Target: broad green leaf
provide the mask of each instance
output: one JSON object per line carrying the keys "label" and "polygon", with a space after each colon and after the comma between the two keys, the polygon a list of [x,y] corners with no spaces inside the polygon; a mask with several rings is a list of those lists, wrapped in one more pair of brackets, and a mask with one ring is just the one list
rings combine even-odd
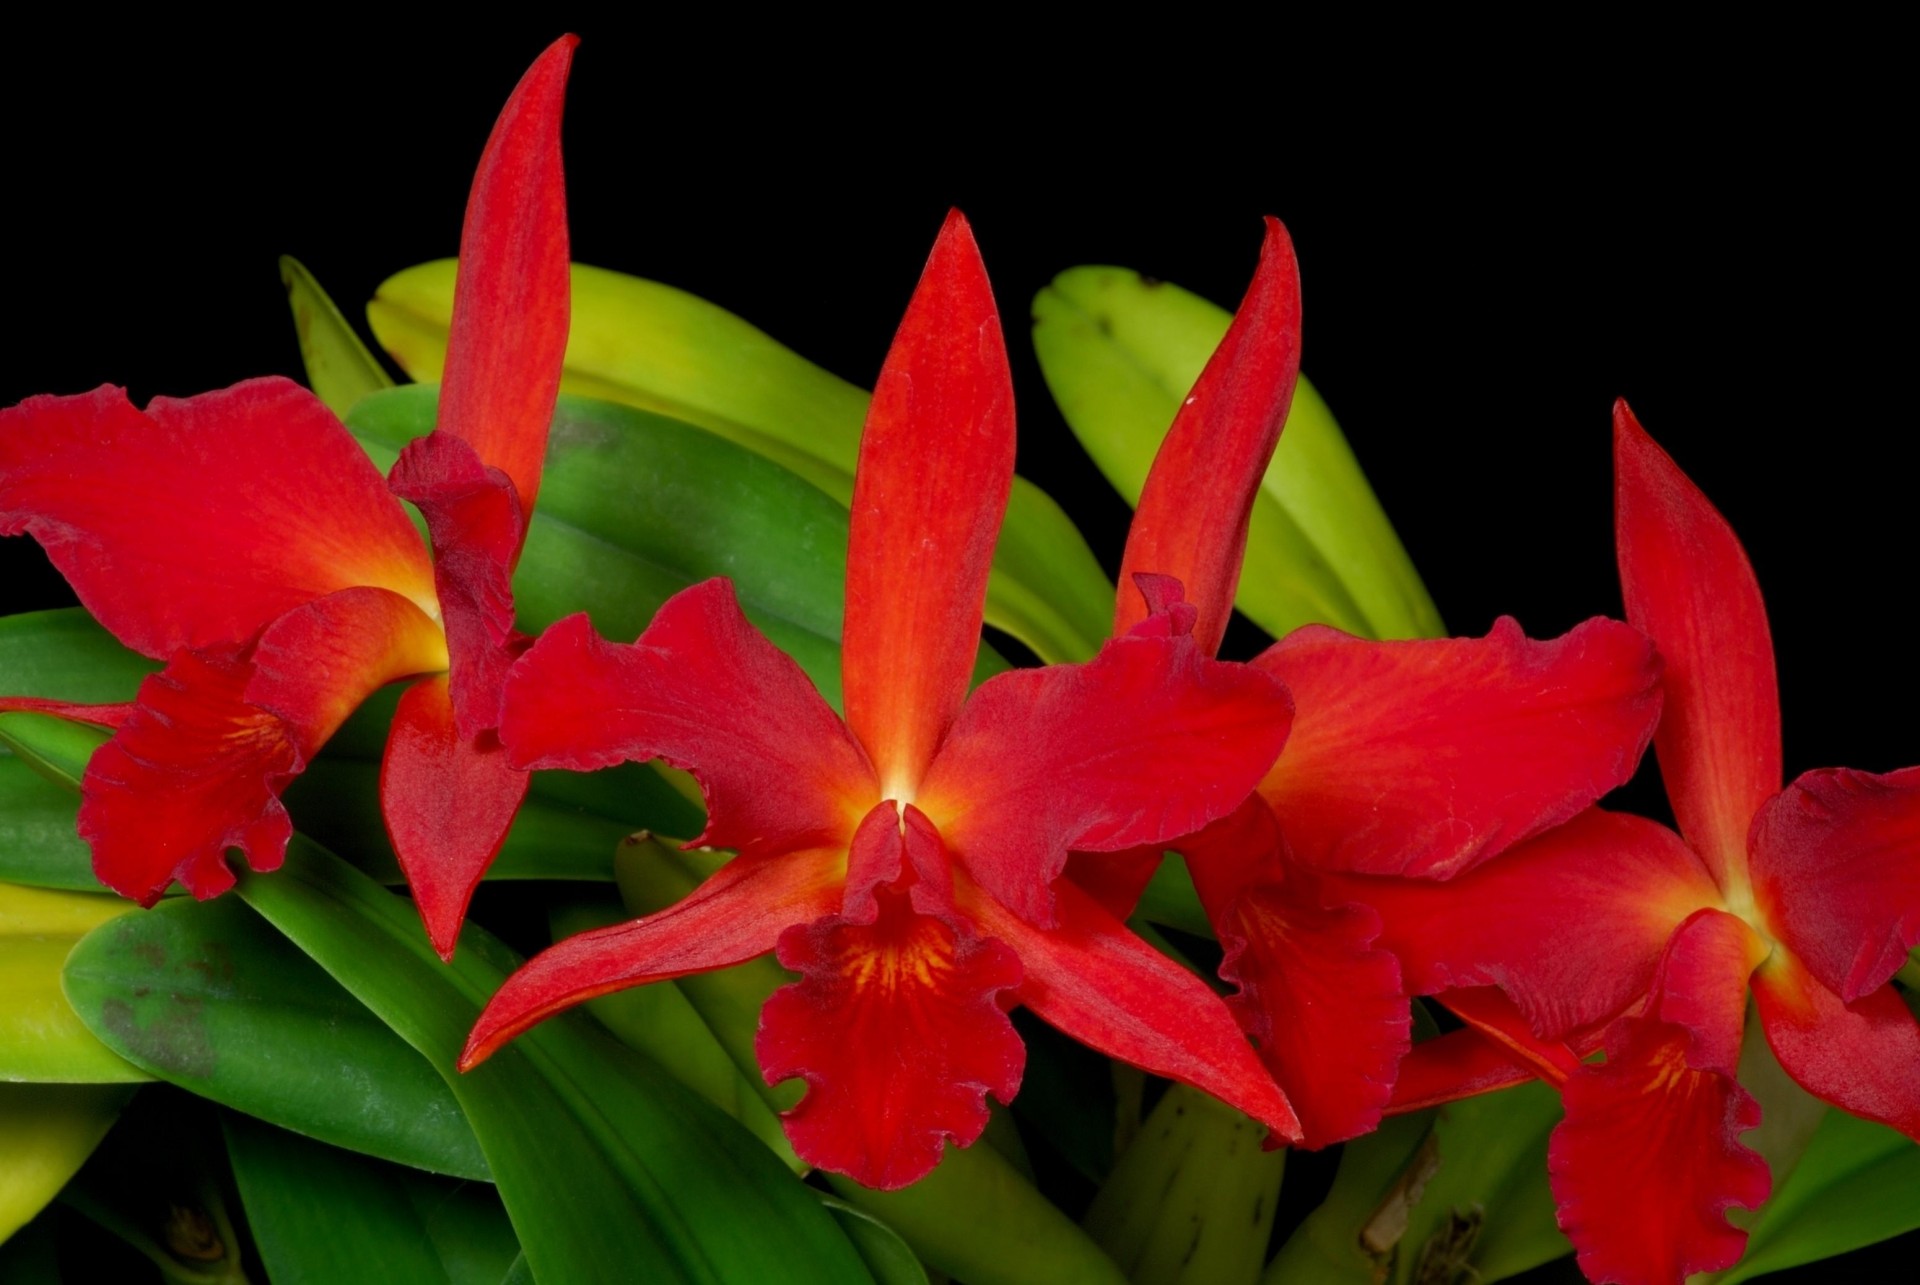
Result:
{"label": "broad green leaf", "polygon": [[442,1178],[369,1159],[236,1114],[222,1120],[234,1175],[254,1241],[274,1285],[334,1285],[338,1282],[404,1282],[408,1285],[497,1285],[520,1251],[504,1209],[490,1185]]}
{"label": "broad green leaf", "polygon": [[[1439,615],[1324,401],[1302,377],[1282,437],[1255,504],[1237,606],[1276,638],[1305,623],[1323,622],[1363,636],[1386,638],[1437,636],[1444,631]],[[1231,314],[1189,292],[1118,267],[1069,268],[1039,293],[1034,302],[1034,343],[1044,375],[1068,423],[1106,477],[1130,504],[1137,504],[1150,466],[1169,425],[1231,321]]]}
{"label": "broad green leaf", "polygon": [[92,873],[90,853],[75,831],[75,817],[78,800],[72,790],[39,774],[33,766],[0,745],[0,880],[67,890],[96,890],[101,886]]}
{"label": "broad green leaf", "polygon": [[877,1285],[928,1285],[929,1279],[925,1268],[897,1232],[880,1220],[842,1201],[827,1197],[821,1198],[863,1258]]}
{"label": "broad green leaf", "polygon": [[426,943],[413,908],[353,868],[296,835],[281,871],[240,876],[239,894],[427,1058],[452,1088],[485,1153],[535,1277],[552,1283],[637,1278],[653,1281],[864,1281],[871,1276],[832,1218],[752,1136],[577,1015],[558,1017],[523,1035],[468,1074],[458,1072],[454,1061],[481,1006],[520,961],[479,927],[469,922],[452,965],[442,964]]}
{"label": "broad green leaf", "polygon": [[[982,1142],[965,1149],[950,1148],[929,1176],[900,1191],[877,1193],[836,1174],[823,1175],[841,1199],[892,1227],[923,1262],[975,1285],[1023,1285],[1034,1280],[1064,1285],[1117,1285],[1125,1277],[1105,1254],[1000,1153]],[[766,1086],[753,1051],[760,1010],[772,992],[792,978],[769,954],[731,969],[682,977],[675,982],[734,1061],[742,1076],[778,1111],[791,1107],[801,1094],[797,1079]],[[726,859],[726,854],[707,849],[683,851],[638,836],[616,857],[616,873],[624,902],[634,914],[651,913],[681,900]]]}
{"label": "broad green leaf", "polygon": [[0,1084],[0,1177],[0,1240],[6,1239],[35,1216],[55,1197],[103,1138],[131,1094],[130,1087],[98,1084]]}
{"label": "broad green leaf", "polygon": [[[670,286],[582,265],[573,266],[573,313],[562,390],[647,410],[698,426],[779,463],[847,507],[868,393],[813,365],[738,317]],[[1022,640],[1047,662],[1091,657],[1110,630],[1114,592],[1083,539],[1054,501],[1024,479],[1016,479],[988,593],[986,622]],[[409,268],[382,283],[367,311],[375,335],[412,379],[437,382],[444,363],[456,261],[441,260]]]}
{"label": "broad green leaf", "polygon": [[1857,1249],[1920,1227],[1920,1146],[1892,1129],[1834,1110],[1828,1112],[1794,1171],[1762,1209],[1750,1232],[1746,1255],[1733,1269],[1709,1279],[1728,1285]]}
{"label": "broad green leaf", "polygon": [[1394,1279],[1402,1285],[1429,1279],[1450,1279],[1437,1274],[1444,1263],[1478,1281],[1492,1282],[1521,1273],[1573,1250],[1558,1228],[1546,1173],[1547,1139],[1562,1115],[1559,1096],[1552,1087],[1537,1081],[1441,1107],[1434,1126],[1438,1165],[1412,1212],[1397,1260]]}
{"label": "broad green leaf", "polygon": [[1333,1186],[1324,1200],[1281,1246],[1261,1277],[1262,1285],[1380,1285],[1391,1266],[1412,1213],[1434,1168],[1433,1111],[1424,1111],[1385,1120],[1375,1132],[1345,1144]]}
{"label": "broad green leaf", "polygon": [[434,1069],[324,972],[236,899],[224,897],[203,904],[181,898],[144,913],[117,919],[88,936],[72,953],[65,970],[66,995],[92,1032],[129,1062],[190,1092],[329,1143],[435,1172],[485,1180],[490,1170],[456,1100]]}
{"label": "broad green leaf", "polygon": [[57,1083],[134,1083],[151,1078],[96,1040],[71,1007],[61,990],[61,969],[78,941],[98,926],[138,908],[133,903],[117,896],[49,890],[0,883],[0,1080]]}
{"label": "broad green leaf", "polygon": [[1265,1129],[1238,1111],[1184,1084],[1170,1086],[1096,1195],[1084,1221],[1089,1232],[1127,1273],[1134,1285],[1252,1285],[1261,1274],[1285,1165],[1285,1150],[1262,1151]]}
{"label": "broad green leaf", "polygon": [[337,415],[343,417],[360,399],[393,384],[377,360],[354,333],[339,310],[303,265],[290,256],[282,256],[279,263],[310,388]]}

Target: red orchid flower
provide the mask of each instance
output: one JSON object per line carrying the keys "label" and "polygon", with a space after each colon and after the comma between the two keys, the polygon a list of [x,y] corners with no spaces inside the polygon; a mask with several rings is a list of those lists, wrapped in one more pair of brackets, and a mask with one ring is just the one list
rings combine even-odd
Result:
{"label": "red orchid flower", "polygon": [[1070,849],[1113,850],[1189,832],[1232,810],[1274,759],[1287,729],[1287,695],[1266,676],[1206,660],[1177,613],[1154,613],[1087,663],[1002,673],[969,695],[991,552],[1011,487],[1015,427],[1004,337],[969,225],[955,211],[943,228],[882,369],[861,443],[851,520],[844,636],[844,723],[789,660],[743,619],[729,581],[707,581],[672,598],[634,645],[604,643],[581,615],[556,623],[517,664],[508,680],[502,735],[517,764],[585,770],[654,756],[696,773],[711,813],[700,839],[739,853],[683,902],[644,919],[562,941],[513,975],[481,1015],[461,1060],[467,1069],[546,1016],[613,989],[732,965],[771,951],[801,979],[775,993],[763,1011],[756,1052],[770,1083],[799,1075],[810,1087],[784,1124],[802,1158],[877,1188],[899,1188],[930,1171],[948,1138],[967,1146],[987,1123],[986,1093],[1007,1102],[1021,1082],[1025,1050],[1007,1016],[1017,1003],[1094,1048],[1216,1094],[1292,1140],[1297,1122],[1217,995],[1136,937],[1060,873]]}
{"label": "red orchid flower", "polygon": [[[1285,750],[1242,809],[1208,830],[1164,846],[1181,851],[1225,952],[1220,975],[1240,988],[1231,1002],[1300,1115],[1307,1145],[1321,1146],[1371,1130],[1381,1118],[1409,1043],[1408,991],[1373,908],[1338,885],[1340,871],[1403,876],[1408,882],[1448,878],[1574,816],[1631,775],[1652,734],[1659,706],[1656,665],[1645,639],[1618,622],[1594,619],[1556,641],[1534,642],[1504,618],[1486,638],[1369,642],[1320,625],[1298,629],[1250,663],[1288,686],[1296,708]],[[1252,505],[1286,417],[1298,369],[1300,310],[1297,266],[1284,228],[1269,218],[1259,269],[1232,324],[1171,426],[1145,485],[1129,536],[1121,577],[1151,568],[1177,578],[1192,592],[1199,645],[1216,650],[1232,609]],[[1120,915],[1129,912],[1162,853],[1158,846],[1118,858],[1076,858],[1072,871]],[[1116,610],[1117,633],[1137,621],[1141,608],[1124,592]]]}
{"label": "red orchid flower", "polygon": [[[37,710],[114,728],[85,771],[79,826],[103,883],[150,906],[175,879],[203,899],[234,884],[225,851],[235,847],[261,872],[279,866],[292,827],[278,794],[367,695],[392,680],[423,675],[401,698],[382,766],[382,800],[387,826],[436,950],[450,959],[471,891],[499,848],[527,787],[526,774],[509,766],[495,735],[503,673],[525,642],[513,633],[510,579],[537,491],[568,326],[570,280],[558,126],[575,37],[551,45],[516,87],[487,142],[467,208],[453,328],[435,432],[404,450],[387,484],[338,420],[305,389],[274,377],[183,400],[156,398],[143,413],[111,385],[77,397],[38,396],[0,414],[0,533],[35,536],[93,615],[126,646],[166,663],[129,705],[82,706],[25,698],[0,700],[0,709]],[[420,506],[438,557],[429,558],[395,494]]]}
{"label": "red orchid flower", "polygon": [[[1592,1279],[1668,1283],[1737,1262],[1747,1235],[1725,1223],[1727,1208],[1762,1204],[1771,1188],[1767,1164],[1737,1139],[1759,1122],[1759,1106],[1735,1079],[1750,989],[1771,1051],[1796,1082],[1827,1102],[1920,1139],[1920,1027],[1888,982],[1920,936],[1920,766],[1880,776],[1843,768],[1809,771],[1781,790],[1780,720],[1770,631],[1755,576],[1732,528],[1620,402],[1615,408],[1616,538],[1628,618],[1654,641],[1666,662],[1667,709],[1654,744],[1680,833],[1639,818],[1596,813],[1452,884],[1407,896],[1399,889],[1363,889],[1385,915],[1393,945],[1422,987],[1498,985],[1515,1017],[1496,1038],[1522,1063],[1561,1087],[1566,1114],[1553,1139],[1549,1162],[1560,1219]],[[1582,1064],[1575,1055],[1604,1045],[1604,1064]],[[1479,1085],[1490,1088],[1499,1077],[1484,1063]]]}

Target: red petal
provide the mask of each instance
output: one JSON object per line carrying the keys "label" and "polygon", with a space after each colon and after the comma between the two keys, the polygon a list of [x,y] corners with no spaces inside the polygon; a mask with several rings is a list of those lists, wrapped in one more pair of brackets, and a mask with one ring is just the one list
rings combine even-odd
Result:
{"label": "red petal", "polygon": [[35,713],[106,728],[117,728],[137,709],[137,702],[97,704],[80,704],[36,697],[0,697],[0,712],[18,712]]}
{"label": "red petal", "polygon": [[1886,984],[1920,938],[1920,766],[1881,776],[1840,768],[1806,773],[1760,809],[1749,839],[1756,897],[1770,927],[1828,990],[1851,1002]]}
{"label": "red petal", "polygon": [[383,759],[380,783],[385,825],[433,946],[444,960],[451,960],[472,893],[499,850],[529,785],[528,773],[512,768],[491,731],[474,740],[458,733],[446,677],[417,682],[400,699]]}
{"label": "red petal", "polygon": [[1579,1069],[1579,1057],[1565,1043],[1537,1038],[1523,1014],[1503,992],[1494,987],[1468,987],[1444,991],[1436,997],[1439,1002],[1484,1038],[1504,1049],[1509,1057],[1530,1068],[1533,1075],[1557,1085]]}
{"label": "red petal", "polygon": [[1193,833],[1239,806],[1285,744],[1291,711],[1285,689],[1250,667],[1208,660],[1190,638],[1135,633],[1108,642],[1091,662],[1012,671],[989,680],[971,697],[925,780],[916,804],[934,819],[950,851],[993,896],[1036,924],[1050,923],[1048,886],[1062,871],[1069,851],[1108,851],[1167,841]]}
{"label": "red petal", "polygon": [[1536,1078],[1533,1068],[1516,1060],[1508,1046],[1487,1037],[1474,1028],[1465,1028],[1416,1044],[1401,1062],[1391,1099],[1385,1110],[1386,1115],[1404,1114],[1507,1087]]}
{"label": "red petal", "polygon": [[1297,630],[1253,662],[1286,683],[1298,709],[1288,749],[1260,788],[1279,816],[1293,855],[1318,869],[1445,879],[1570,818],[1630,777],[1651,736],[1660,706],[1657,662],[1642,637],[1618,622],[1594,619],[1554,641],[1529,641],[1512,619],[1502,618],[1486,638],[1369,642],[1318,625]]}
{"label": "red petal", "polygon": [[1884,1123],[1920,1140],[1920,1031],[1911,1012],[1888,985],[1845,1004],[1785,948],[1777,948],[1755,977],[1754,991],[1765,1035],[1782,1066],[1809,1092],[1860,1117]]}
{"label": "red petal", "polygon": [[1240,989],[1227,1002],[1300,1118],[1307,1146],[1317,1148],[1371,1130],[1390,1096],[1398,1063],[1409,1047],[1409,1008],[1395,959],[1372,945],[1380,927],[1377,914],[1363,906],[1328,902],[1314,873],[1286,861],[1271,810],[1255,795],[1228,817],[1178,844],[1225,953],[1218,975]]}
{"label": "red petal", "polygon": [[1010,491],[1014,459],[1013,401],[1004,340],[983,264],[965,218],[955,210],[947,218],[880,373],[862,437],[852,505],[844,635],[844,704],[848,722],[874,761],[885,796],[910,800],[967,693],[976,657],[992,552]]}
{"label": "red petal", "polygon": [[1199,979],[1150,948],[1072,884],[1057,887],[1058,928],[1044,932],[976,890],[961,884],[962,904],[986,933],[1006,942],[1018,955],[1027,975],[1017,998],[1045,1021],[1097,1051],[1206,1091],[1267,1125],[1276,1141],[1299,1142],[1303,1135],[1296,1115],[1219,997]]}
{"label": "red petal", "polygon": [[512,479],[522,511],[532,512],[561,374],[570,314],[569,256],[560,131],[566,82],[576,37],[568,35],[551,44],[524,75],[499,116],[481,158],[467,204],[446,363],[436,427],[470,442],[480,459]]}
{"label": "red petal", "polygon": [[1020,1085],[1026,1052],[1002,1005],[1021,979],[1020,962],[1002,942],[957,935],[941,918],[917,914],[897,895],[882,890],[876,919],[867,925],[836,917],[788,929],[779,940],[778,959],[803,979],[776,992],[764,1007],[755,1050],[769,1084],[800,1075],[808,1084],[807,1094],[785,1117],[786,1132],[801,1158],[879,1190],[894,1190],[925,1176],[940,1159],[947,1138],[964,1147],[976,1140],[988,1120],[985,1093],[1009,1102]]}
{"label": "red petal", "polygon": [[1165,857],[1166,848],[1159,844],[1149,844],[1110,853],[1070,853],[1064,874],[1115,918],[1124,920],[1130,916]]}
{"label": "red petal", "polygon": [[434,572],[453,664],[451,692],[461,734],[470,739],[498,725],[505,675],[525,642],[515,631],[511,576],[524,531],[524,513],[506,473],[483,464],[471,445],[457,437],[437,432],[408,444],[396,462],[389,479],[395,494],[417,505],[428,524],[435,550]]}
{"label": "red petal", "polygon": [[214,896],[235,882],[224,854],[239,847],[254,870],[272,870],[280,865],[291,827],[277,794],[366,695],[388,681],[443,662],[439,632],[412,603],[383,589],[346,590],[300,607],[269,626],[250,654],[181,651],[162,672],[143,681],[134,711],[91,759],[84,781],[79,833],[92,845],[96,875],[117,891],[151,905],[176,878],[199,898]]}
{"label": "red petal", "polygon": [[1136,572],[1162,573],[1182,580],[1198,611],[1197,640],[1208,654],[1217,651],[1231,613],[1253,505],[1287,416],[1299,368],[1300,308],[1298,269],[1290,239],[1278,219],[1268,218],[1258,268],[1231,326],[1180,409],[1157,454],[1137,506],[1121,568],[1114,634],[1123,634],[1147,614],[1131,588]]}
{"label": "red petal", "polygon": [[106,386],[79,397],[34,397],[0,414],[0,534],[30,533],[40,542],[92,614],[123,644],[161,659],[180,649],[236,645],[300,604],[358,584],[385,586],[425,607],[433,604],[432,571],[419,538],[359,446],[317,398],[287,380],[268,377],[185,400],[155,398],[144,413],[133,409],[122,389]]}
{"label": "red petal", "polygon": [[713,579],[670,598],[636,644],[612,645],[595,636],[585,616],[572,616],[552,626],[515,666],[507,682],[501,736],[517,766],[589,770],[657,756],[700,777],[710,820],[700,842],[747,851],[845,845],[880,795],[864,754],[797,665],[759,634],[741,613],[729,582]]}
{"label": "red petal", "polygon": [[1762,598],[1747,557],[1727,522],[1665,453],[1647,436],[1623,401],[1615,405],[1616,539],[1628,619],[1654,642],[1665,662],[1666,710],[1655,741],[1660,767],[1682,833],[1725,884],[1744,876],[1749,826],[1756,812],[1781,786],[1780,724],[1773,651]]}
{"label": "red petal", "polygon": [[573,936],[536,956],[507,980],[483,1010],[460,1057],[460,1069],[470,1070],[508,1040],[570,1006],[625,987],[732,966],[771,951],[785,930],[832,913],[838,906],[837,850],[824,849],[738,857],[720,868],[687,898],[664,910],[638,920]]}
{"label": "red petal", "polygon": [[1454,879],[1441,882],[1351,877],[1337,881],[1344,895],[1375,907],[1384,922],[1380,945],[1400,958],[1409,994],[1430,994],[1458,987],[1499,986],[1514,1001],[1536,1033],[1552,1040],[1617,1014],[1646,992],[1661,954],[1677,925],[1701,907],[1719,904],[1719,891],[1698,857],[1670,830],[1645,819],[1593,809]]}
{"label": "red petal", "polygon": [[1766,1199],[1772,1184],[1766,1163],[1737,1139],[1760,1122],[1760,1107],[1732,1076],[1738,1059],[1747,977],[1767,948],[1744,922],[1712,910],[1700,912],[1678,930],[1663,962],[1648,1016],[1623,1022],[1603,1065],[1580,1068],[1562,1088],[1567,1117],[1553,1135],[1548,1162],[1563,1228],[1576,1245],[1581,1268],[1594,1280],[1680,1283],[1690,1273],[1730,1267],[1744,1249],[1746,1234],[1725,1224],[1724,1213],[1733,1204],[1754,1209]]}

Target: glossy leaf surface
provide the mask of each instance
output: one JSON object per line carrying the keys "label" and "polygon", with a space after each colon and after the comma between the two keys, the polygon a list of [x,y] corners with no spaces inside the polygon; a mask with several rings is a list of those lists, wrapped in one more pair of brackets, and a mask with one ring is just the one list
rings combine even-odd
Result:
{"label": "glossy leaf surface", "polygon": [[[572,268],[573,312],[562,391],[612,401],[689,422],[776,461],[845,506],[851,498],[853,468],[868,398],[864,391],[804,360],[743,320],[673,287],[577,264]],[[1088,658],[1106,635],[1113,592],[1087,545],[1053,500],[1029,482],[1016,478],[989,588],[986,622],[1019,638],[1047,662]],[[438,380],[445,359],[455,260],[441,260],[405,270],[381,284],[368,312],[376,337],[416,380]]]}
{"label": "glossy leaf surface", "polygon": [[451,1086],[479,1139],[535,1276],[551,1280],[593,1280],[642,1274],[659,1281],[861,1281],[870,1276],[829,1216],[756,1141],[654,1068],[574,1017],[550,1021],[466,1076],[453,1063],[484,1001],[519,961],[493,938],[469,923],[452,965],[442,965],[423,939],[411,907],[330,854],[296,838],[281,872],[242,879],[240,894],[427,1058]]}
{"label": "glossy leaf surface", "polygon": [[498,1285],[520,1250],[499,1198],[488,1184],[439,1178],[337,1149],[236,1114],[222,1120],[235,1178],[255,1244],[274,1285],[332,1285],[336,1282],[393,1280],[424,1285]]}
{"label": "glossy leaf surface", "polygon": [[230,896],[205,903],[176,900],[146,913],[120,918],[89,936],[67,962],[66,991],[86,1024],[102,1041],[140,1068],[189,1091],[328,1143],[417,1167],[468,1178],[487,1178],[488,1166],[453,1096],[428,1064],[326,973]]}
{"label": "glossy leaf surface", "polygon": [[[1241,610],[1276,638],[1303,624],[1320,621],[1369,638],[1434,637],[1444,632],[1440,617],[1323,400],[1303,377],[1252,514],[1247,554],[1236,599]],[[1137,503],[1152,460],[1176,412],[1228,327],[1231,314],[1191,293],[1119,267],[1079,267],[1061,274],[1036,297],[1034,341],[1044,374],[1068,423],[1110,482],[1130,504]]]}

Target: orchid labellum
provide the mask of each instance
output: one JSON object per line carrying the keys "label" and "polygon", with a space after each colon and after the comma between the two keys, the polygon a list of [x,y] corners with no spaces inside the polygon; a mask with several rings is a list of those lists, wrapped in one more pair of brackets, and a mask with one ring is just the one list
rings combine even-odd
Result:
{"label": "orchid labellum", "polygon": [[[1233,1006],[1301,1116],[1306,1142],[1316,1147],[1367,1132],[1379,1122],[1409,1043],[1408,993],[1373,908],[1336,884],[1342,871],[1396,875],[1409,882],[1448,878],[1574,816],[1630,776],[1650,738],[1659,707],[1656,664],[1644,639],[1619,622],[1593,619],[1557,641],[1535,642],[1503,619],[1486,638],[1373,642],[1315,625],[1294,631],[1246,667],[1283,681],[1295,704],[1287,747],[1241,810],[1209,829],[1164,845],[1181,851],[1226,953],[1220,974],[1240,988]],[[1235,319],[1174,421],[1151,469],[1129,536],[1121,577],[1159,571],[1187,585],[1199,645],[1217,649],[1231,612],[1254,499],[1286,418],[1299,363],[1300,295],[1293,249],[1281,224],[1269,219],[1259,267]],[[1072,871],[1120,914],[1129,911],[1161,853],[1156,847],[1117,858],[1077,857]],[[1143,610],[1124,589],[1117,604],[1116,633],[1133,627]]]}
{"label": "orchid labellum", "polygon": [[1278,1139],[1298,1139],[1296,1119],[1218,997],[1060,875],[1070,850],[1117,850],[1187,834],[1232,811],[1271,764],[1287,732],[1287,693],[1264,673],[1207,660],[1180,610],[1151,613],[1086,663],[1006,672],[969,695],[991,553],[1011,484],[1015,442],[1011,387],[1000,323],[971,231],[956,211],[941,233],[881,372],[862,440],[852,509],[844,635],[845,721],[834,713],[793,663],[745,621],[727,580],[706,581],[674,597],[633,645],[607,644],[578,616],[556,623],[512,669],[501,735],[520,766],[586,769],[653,757],[690,770],[701,780],[711,817],[702,841],[739,854],[684,900],[655,915],[558,943],[509,980],[479,1018],[462,1061],[469,1068],[540,1019],[621,987],[729,966],[771,951],[801,978],[766,1003],[756,1049],[769,1081],[802,1076],[809,1090],[784,1123],[802,1158],[882,1189],[909,1184],[935,1166],[946,1140],[971,1144],[987,1122],[986,1093],[1007,1101],[1021,1080],[1025,1051],[1007,1015],[1017,1004],[1098,1050],[1212,1092],[1264,1122]]}
{"label": "orchid labellum", "polygon": [[[514,634],[510,579],[535,499],[567,334],[569,278],[559,121],[575,38],[566,36],[543,53],[515,89],[487,142],[467,204],[453,335],[434,433],[407,448],[386,483],[344,427],[311,393],[281,378],[258,379],[185,400],[157,398],[142,412],[114,386],[78,396],[33,398],[0,414],[0,532],[35,535],[93,615],[126,646],[166,663],[127,705],[86,707],[22,697],[0,700],[0,709],[38,710],[114,729],[87,767],[79,822],[101,881],[149,906],[176,880],[201,899],[234,884],[225,852],[236,847],[257,871],[279,866],[292,827],[278,794],[367,695],[395,679],[416,678],[400,700],[380,775],[385,821],[436,950],[450,958],[471,892],[499,848],[528,786],[526,774],[510,766],[495,737],[502,676],[526,641]],[[418,505],[433,535],[430,557],[396,495]]]}

